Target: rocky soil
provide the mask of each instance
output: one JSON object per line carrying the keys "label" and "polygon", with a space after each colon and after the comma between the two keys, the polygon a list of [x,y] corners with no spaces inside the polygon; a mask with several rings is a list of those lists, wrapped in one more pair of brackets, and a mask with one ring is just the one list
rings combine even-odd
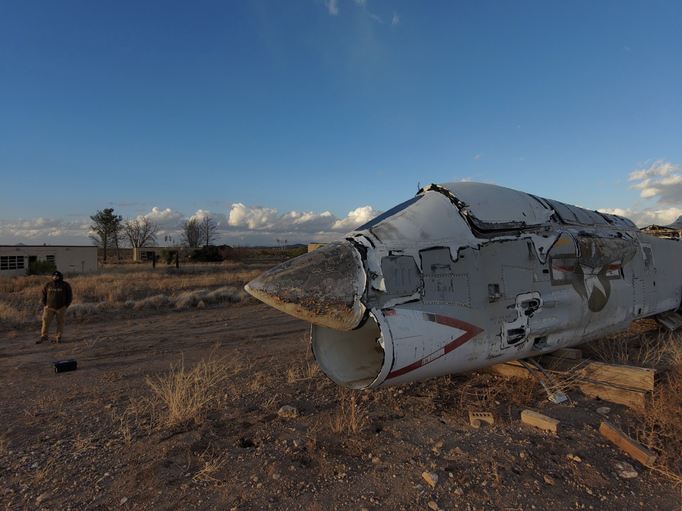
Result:
{"label": "rocky soil", "polygon": [[[0,506],[6,509],[75,509],[366,510],[527,510],[531,509],[680,510],[680,488],[659,474],[644,467],[598,434],[603,415],[596,410],[607,406],[609,421],[620,423],[630,411],[571,392],[568,403],[550,403],[536,382],[475,373],[457,375],[375,391],[350,392],[333,385],[318,370],[307,349],[308,325],[265,306],[251,302],[223,307],[165,311],[109,311],[80,324],[67,324],[66,343],[35,345],[39,330],[0,332]],[[216,386],[210,404],[191,420],[170,424],[149,383],[163,380],[173,365],[189,369],[202,360],[220,361],[229,376]],[[520,423],[520,412],[528,408],[562,421],[557,434]],[[473,428],[468,421],[469,411],[492,412],[495,424]],[[56,374],[51,362],[75,358],[78,370]]]}

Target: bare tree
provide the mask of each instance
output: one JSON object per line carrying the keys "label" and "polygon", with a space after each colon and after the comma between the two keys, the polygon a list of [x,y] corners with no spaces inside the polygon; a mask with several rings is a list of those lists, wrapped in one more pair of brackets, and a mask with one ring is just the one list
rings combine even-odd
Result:
{"label": "bare tree", "polygon": [[198,218],[194,217],[189,219],[184,220],[181,226],[181,241],[182,245],[192,248],[197,248],[202,244],[203,238],[203,232]]}
{"label": "bare tree", "polygon": [[218,226],[215,220],[210,217],[204,217],[200,225],[202,233],[202,242],[204,246],[214,245],[220,238],[218,231]]}
{"label": "bare tree", "polygon": [[91,233],[89,236],[96,246],[103,249],[103,261],[106,262],[107,258],[107,250],[110,244],[114,244],[118,254],[118,244],[120,237],[122,216],[113,214],[114,208],[107,208],[90,217],[94,224],[90,226]]}
{"label": "bare tree", "polygon": [[154,246],[156,243],[156,234],[158,230],[157,224],[145,216],[142,216],[132,220],[127,220],[122,223],[122,229],[126,239],[131,246],[135,248],[150,246]]}

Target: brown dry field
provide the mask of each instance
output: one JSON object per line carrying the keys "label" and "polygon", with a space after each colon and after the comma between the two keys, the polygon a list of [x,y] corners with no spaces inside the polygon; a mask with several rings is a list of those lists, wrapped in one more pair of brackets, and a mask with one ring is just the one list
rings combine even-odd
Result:
{"label": "brown dry field", "polygon": [[[680,510],[680,487],[671,479],[647,469],[598,434],[602,417],[596,409],[610,406],[609,421],[626,424],[630,410],[569,391],[569,403],[552,404],[536,382],[475,373],[439,378],[375,391],[353,392],[339,388],[317,371],[307,344],[309,325],[250,299],[238,303],[184,309],[148,310],[115,309],[80,322],[68,320],[65,343],[35,345],[40,325],[0,331],[0,506],[6,509],[84,510],[113,509],[328,510],[527,510],[531,509]],[[202,360],[218,362],[228,376],[210,389],[210,402],[188,421],[171,424],[148,382],[168,379],[172,365],[182,364],[188,371]],[[520,412],[526,407],[562,421],[558,435],[520,423]],[[496,424],[475,429],[468,424],[469,410],[493,412]],[[51,362],[73,358],[79,363],[77,371],[55,374]],[[631,463],[638,475],[632,479],[619,476],[614,465],[621,462]],[[294,406],[299,414],[288,418],[277,413],[284,404]],[[439,476],[434,488],[425,480],[425,471]]]}

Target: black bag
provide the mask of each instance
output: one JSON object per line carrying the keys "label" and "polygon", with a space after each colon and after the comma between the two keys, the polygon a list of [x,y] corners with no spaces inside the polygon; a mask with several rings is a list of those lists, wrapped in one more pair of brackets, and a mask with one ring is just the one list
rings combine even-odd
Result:
{"label": "black bag", "polygon": [[77,361],[73,360],[64,360],[62,361],[54,362],[52,363],[54,367],[55,373],[59,373],[63,372],[74,371],[77,369]]}

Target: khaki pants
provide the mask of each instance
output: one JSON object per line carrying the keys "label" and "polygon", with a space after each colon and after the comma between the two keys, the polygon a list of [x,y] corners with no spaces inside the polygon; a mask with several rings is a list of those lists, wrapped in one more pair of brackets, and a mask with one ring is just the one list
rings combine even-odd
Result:
{"label": "khaki pants", "polygon": [[57,329],[56,340],[60,341],[63,334],[66,313],[68,308],[66,306],[59,309],[54,309],[45,307],[42,319],[42,323],[41,340],[48,340],[48,331],[54,317],[56,316],[57,322]]}

